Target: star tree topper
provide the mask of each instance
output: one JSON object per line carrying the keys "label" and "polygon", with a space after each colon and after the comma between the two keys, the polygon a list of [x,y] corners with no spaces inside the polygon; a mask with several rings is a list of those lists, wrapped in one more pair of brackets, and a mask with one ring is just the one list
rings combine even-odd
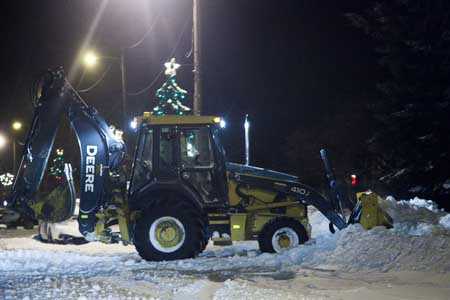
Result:
{"label": "star tree topper", "polygon": [[165,63],[164,65],[166,69],[165,71],[165,75],[168,75],[169,77],[176,76],[176,71],[181,65],[175,62],[175,58],[171,58],[171,60],[170,61]]}

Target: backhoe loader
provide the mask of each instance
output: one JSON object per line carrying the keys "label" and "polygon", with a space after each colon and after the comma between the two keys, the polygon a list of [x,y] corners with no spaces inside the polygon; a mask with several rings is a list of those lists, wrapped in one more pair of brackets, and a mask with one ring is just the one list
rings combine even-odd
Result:
{"label": "backhoe loader", "polygon": [[[67,117],[78,140],[81,155],[79,196],[80,206],[78,219],[79,230],[87,240],[109,243],[133,244],[143,259],[155,261],[191,258],[203,251],[210,239],[216,243],[224,245],[243,240],[258,240],[262,252],[280,252],[306,242],[310,237],[311,227],[308,221],[307,206],[315,206],[330,222],[330,229],[343,229],[352,223],[359,222],[367,228],[379,225],[388,225],[388,217],[378,206],[377,195],[372,193],[359,193],[352,199],[348,199],[339,187],[335,179],[325,150],[320,151],[330,185],[329,197],[323,196],[316,190],[300,182],[296,176],[270,170],[227,162],[224,149],[220,141],[220,118],[215,116],[175,115],[156,116],[146,112],[135,118],[137,141],[130,174],[126,173],[122,163],[126,150],[124,142],[115,136],[99,113],[92,107],[85,103],[65,78],[64,71],[60,68],[47,72],[35,89],[37,94],[34,100],[35,111],[23,152],[22,159],[11,194],[7,200],[9,208],[32,218],[52,222],[63,220],[72,217],[75,197],[73,180],[67,182],[70,192],[60,193],[60,197],[55,197],[37,200],[36,195],[47,165],[61,116]],[[352,214],[346,218],[343,208],[344,201],[352,203]],[[112,232],[111,227],[118,224],[119,232]]]}

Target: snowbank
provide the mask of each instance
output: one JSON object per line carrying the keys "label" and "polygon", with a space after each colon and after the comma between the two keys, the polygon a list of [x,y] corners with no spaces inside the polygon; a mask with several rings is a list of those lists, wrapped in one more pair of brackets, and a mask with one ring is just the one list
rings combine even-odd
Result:
{"label": "snowbank", "polygon": [[[339,269],[350,271],[369,271],[412,270],[446,272],[450,272],[450,215],[441,210],[437,210],[437,206],[433,201],[416,198],[409,200],[396,201],[391,197],[381,204],[387,212],[394,218],[394,228],[389,230],[383,227],[377,227],[368,231],[364,230],[360,225],[356,224],[336,234],[336,247],[323,259],[325,264],[336,266]],[[312,260],[313,264],[321,264],[320,260]]]}
{"label": "snowbank", "polygon": [[382,272],[394,270],[398,271],[409,270],[414,270],[440,272],[450,272],[450,240],[449,236],[432,234],[426,235],[416,236],[400,234],[394,230],[388,230],[382,227],[378,227],[366,232],[360,225],[355,225],[342,232],[338,239],[336,247],[325,260],[326,264],[337,266],[339,269],[349,271],[382,271]]}

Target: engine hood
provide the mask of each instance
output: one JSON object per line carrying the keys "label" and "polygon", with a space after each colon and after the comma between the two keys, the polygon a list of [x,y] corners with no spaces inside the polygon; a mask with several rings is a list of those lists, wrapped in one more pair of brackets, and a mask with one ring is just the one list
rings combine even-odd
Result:
{"label": "engine hood", "polygon": [[248,166],[235,163],[227,162],[226,165],[226,170],[230,172],[234,172],[244,174],[257,176],[271,178],[277,180],[289,181],[293,181],[298,182],[298,177],[288,174],[267,169],[252,166]]}

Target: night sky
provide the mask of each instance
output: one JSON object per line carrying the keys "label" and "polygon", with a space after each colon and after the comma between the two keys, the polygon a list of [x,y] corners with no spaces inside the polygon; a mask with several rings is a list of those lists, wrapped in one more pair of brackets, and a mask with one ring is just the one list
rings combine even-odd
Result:
{"label": "night sky", "polygon": [[[285,159],[280,153],[288,135],[304,124],[328,123],[323,114],[342,101],[364,102],[374,88],[374,77],[377,71],[376,60],[369,39],[359,30],[351,26],[344,13],[362,9],[361,1],[330,1],[296,0],[268,1],[202,0],[203,113],[224,116],[228,122],[225,139],[229,160],[243,162],[243,118],[247,112],[252,120],[252,164],[279,169]],[[104,59],[94,70],[85,70],[79,65],[80,50],[103,0],[55,1],[3,1],[1,5],[1,28],[2,34],[0,96],[1,106],[0,133],[10,136],[10,123],[17,118],[28,124],[32,113],[29,94],[31,84],[38,74],[49,67],[62,66],[67,70],[78,70],[70,81],[80,90],[91,86],[111,64],[110,69],[100,84],[90,91],[82,94],[86,102],[97,108],[107,121],[117,126],[121,125],[121,93],[119,64]],[[128,92],[137,92],[156,79],[155,84],[146,92],[137,96],[128,96],[128,108],[131,116],[152,108],[155,104],[154,93],[164,80],[164,75],[157,77],[171,53],[184,66],[178,70],[178,84],[190,92],[188,105],[191,106],[193,86],[192,57],[185,56],[191,48],[192,4],[187,0],[111,0],[107,4],[92,38],[87,47],[104,56],[118,56],[121,49],[138,41],[153,23],[153,29],[139,46],[127,50],[127,70]],[[77,147],[67,142],[68,127],[64,125],[55,146],[67,148]],[[1,150],[0,169],[8,171],[11,160],[7,150]]]}

